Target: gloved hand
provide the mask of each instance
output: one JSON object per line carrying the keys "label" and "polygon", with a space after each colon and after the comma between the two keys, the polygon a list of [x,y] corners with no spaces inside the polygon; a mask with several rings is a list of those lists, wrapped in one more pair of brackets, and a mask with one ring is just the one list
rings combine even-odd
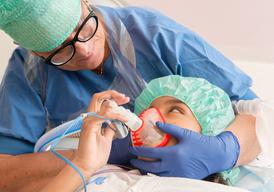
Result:
{"label": "gloved hand", "polygon": [[130,152],[137,156],[158,159],[154,161],[146,161],[138,159],[132,159],[131,164],[144,172],[149,172],[161,176],[171,176],[198,179],[202,179],[214,173],[220,172],[231,168],[236,164],[240,151],[240,147],[237,139],[232,132],[227,131],[223,132],[216,136],[205,136],[195,132],[173,125],[157,122],[156,124],[160,130],[169,134],[178,139],[178,145],[157,148],[139,147],[131,147]]}

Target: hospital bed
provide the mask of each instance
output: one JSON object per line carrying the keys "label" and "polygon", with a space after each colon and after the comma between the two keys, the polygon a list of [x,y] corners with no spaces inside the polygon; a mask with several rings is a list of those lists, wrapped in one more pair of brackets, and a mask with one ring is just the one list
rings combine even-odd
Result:
{"label": "hospital bed", "polygon": [[[138,170],[127,170],[115,165],[105,165],[104,167],[96,171],[87,181],[87,191],[92,191],[97,192],[101,191],[116,192],[154,192],[167,192],[165,191],[180,192],[184,191],[189,192],[203,191],[218,192],[246,192],[246,190],[239,188],[206,181],[174,177],[159,177],[153,174],[141,175]],[[78,137],[81,130],[81,125],[77,119],[67,122],[51,130],[41,137],[36,144],[34,151],[36,152],[40,152],[52,150],[55,154],[57,150],[64,150],[77,149],[79,141]],[[82,186],[75,191],[84,191]]]}
{"label": "hospital bed", "polygon": [[[128,191],[156,191],[198,191],[202,189],[206,191],[245,191],[243,189],[248,189],[253,192],[272,192],[274,188],[274,162],[267,156],[260,154],[254,161],[245,166],[241,166],[239,175],[234,186],[240,187],[241,189],[209,182],[182,178],[158,177],[151,174],[142,177],[138,171],[139,170],[127,171],[117,166],[111,165],[107,165],[95,173],[88,181],[88,188],[92,191],[111,191],[115,192]],[[79,137],[81,129],[81,123],[86,114],[82,114],[79,118],[69,121],[49,131],[40,138],[37,142],[34,149],[35,152],[41,152],[51,150],[56,154],[55,150],[64,150],[77,149],[79,142]],[[261,101],[260,98],[252,101],[254,105],[249,107],[250,110],[245,112],[256,115],[258,111],[256,125],[259,131],[267,128],[268,124],[272,125],[274,112],[274,109],[266,103]],[[245,108],[242,107],[244,102],[248,103],[250,101],[241,101],[235,106],[238,114]],[[272,147],[267,144],[268,147],[272,152]],[[270,125],[270,131],[273,129]],[[266,116],[266,120],[262,118]],[[269,155],[271,153],[265,153]]]}

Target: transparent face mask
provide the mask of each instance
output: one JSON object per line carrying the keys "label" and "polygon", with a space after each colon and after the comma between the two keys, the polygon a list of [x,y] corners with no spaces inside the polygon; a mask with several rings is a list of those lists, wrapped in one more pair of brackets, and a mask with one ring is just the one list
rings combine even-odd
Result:
{"label": "transparent face mask", "polygon": [[145,110],[139,115],[139,118],[143,121],[142,125],[139,129],[135,131],[131,131],[131,137],[133,146],[158,147],[161,147],[166,146],[171,136],[163,132],[156,126],[156,122],[165,122],[164,118],[160,111],[156,108],[150,108]]}

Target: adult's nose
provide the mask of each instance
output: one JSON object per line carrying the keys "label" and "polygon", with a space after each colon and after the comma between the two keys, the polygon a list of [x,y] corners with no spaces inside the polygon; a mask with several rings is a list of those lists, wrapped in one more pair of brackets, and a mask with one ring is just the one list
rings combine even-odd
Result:
{"label": "adult's nose", "polygon": [[76,42],[75,45],[76,50],[77,54],[78,55],[84,57],[85,57],[89,56],[90,52],[89,45],[88,47],[88,42]]}

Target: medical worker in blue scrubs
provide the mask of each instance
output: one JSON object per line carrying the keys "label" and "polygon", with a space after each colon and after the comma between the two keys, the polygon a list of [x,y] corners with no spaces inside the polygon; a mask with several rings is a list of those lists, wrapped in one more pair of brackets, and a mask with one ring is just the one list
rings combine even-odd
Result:
{"label": "medical worker in blue scrubs", "polygon": [[[93,7],[87,2],[79,0],[0,0],[0,29],[7,33],[19,47],[13,52],[0,87],[0,104],[1,108],[0,125],[0,177],[0,191],[34,191],[44,185],[64,167],[64,163],[49,152],[39,153],[33,153],[34,146],[39,137],[49,129],[76,117],[87,110],[91,99],[95,93],[110,89],[116,90],[130,97],[131,101],[126,107],[133,110],[134,99],[151,79],[172,74],[185,76],[202,77],[226,91],[232,100],[251,99],[257,97],[250,89],[252,82],[250,78],[237,68],[234,64],[192,31],[156,11],[134,7],[119,8],[99,7]],[[254,159],[260,150],[255,131],[255,118],[246,115],[236,116],[236,120],[226,129],[232,131],[231,135],[224,137],[211,137],[213,142],[200,135],[191,146],[181,143],[175,146],[176,150],[164,147],[158,150],[149,149],[151,154],[159,159],[158,165],[152,162],[135,161],[134,165],[143,170],[152,172],[159,175],[195,178],[199,179],[216,172],[220,172],[235,166],[244,164]],[[113,140],[109,163],[122,164],[126,165],[135,157],[131,152],[129,136],[125,140]],[[188,164],[196,162],[198,173],[188,169]],[[63,155],[70,159],[74,156],[74,151],[62,151]],[[216,162],[208,162],[207,156],[215,156]],[[200,145],[207,145],[208,151],[202,151]],[[180,158],[186,153],[189,158]],[[166,125],[163,129],[173,129]],[[197,154],[201,154],[198,159]]]}

